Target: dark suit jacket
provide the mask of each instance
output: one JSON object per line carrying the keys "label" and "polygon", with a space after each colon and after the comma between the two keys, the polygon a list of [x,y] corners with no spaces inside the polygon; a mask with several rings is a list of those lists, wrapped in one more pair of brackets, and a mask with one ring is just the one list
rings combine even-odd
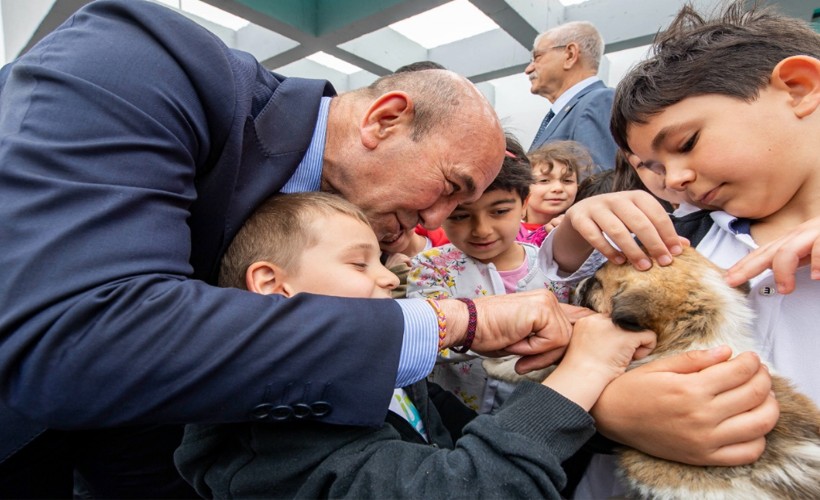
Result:
{"label": "dark suit jacket", "polygon": [[321,97],[335,94],[328,82],[281,77],[268,71],[247,54],[231,50],[205,29],[166,8],[149,2],[127,0],[92,2],[0,74],[0,326],[0,461],[43,427],[74,429],[126,424],[319,418],[326,422],[355,425],[381,425],[395,381],[404,324],[400,308],[394,301],[332,298],[303,294],[287,299],[213,286],[222,253],[253,208],[284,185],[302,158],[312,136]]}
{"label": "dark suit jacket", "polygon": [[603,82],[598,81],[585,88],[570,100],[567,104],[549,123],[543,134],[537,135],[530,148],[530,152],[548,142],[560,140],[574,140],[586,146],[599,169],[598,171],[614,168],[617,147],[611,134],[609,126],[614,95],[614,89],[606,87]]}
{"label": "dark suit jacket", "polygon": [[409,393],[424,421],[430,442],[426,442],[399,417],[388,419],[380,429],[331,426],[318,422],[296,422],[284,425],[244,424],[209,426],[188,426],[182,444],[175,453],[175,461],[182,475],[204,498],[278,498],[435,499],[450,500],[456,498],[560,498],[559,492],[567,480],[561,464],[593,434],[592,418],[578,406],[551,390],[533,382],[523,381],[496,414],[479,416],[470,420],[463,415],[466,408],[443,407],[435,398],[429,400],[423,383],[416,384]]}

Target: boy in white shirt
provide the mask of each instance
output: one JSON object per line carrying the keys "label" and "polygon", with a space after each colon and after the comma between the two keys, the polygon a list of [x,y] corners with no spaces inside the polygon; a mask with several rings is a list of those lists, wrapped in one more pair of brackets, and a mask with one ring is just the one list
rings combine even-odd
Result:
{"label": "boy in white shirt", "polygon": [[[742,2],[736,2],[717,20],[705,20],[690,7],[684,7],[668,30],[660,34],[652,56],[632,70],[617,87],[611,128],[619,147],[641,159],[633,166],[663,175],[666,187],[686,194],[697,206],[711,211],[700,214],[697,249],[719,265],[728,268],[727,281],[734,286],[750,279],[761,357],[816,402],[820,402],[820,377],[814,367],[820,353],[820,334],[816,321],[820,308],[820,178],[815,140],[820,134],[820,36],[805,23],[761,8],[746,12]],[[723,364],[688,362],[679,358],[663,368],[636,370],[610,384],[593,411],[602,434],[654,455],[692,464],[721,465],[749,463],[758,457],[766,443],[763,437],[777,418],[776,404],[767,393],[766,375],[754,363],[755,357],[745,353]],[[594,247],[610,260],[631,262],[640,269],[653,265],[629,234],[633,232],[659,264],[667,264],[680,247],[660,206],[645,193],[629,192],[592,198],[576,204],[545,244],[543,257],[565,272],[590,266],[584,259]],[[733,364],[755,374],[749,379],[727,369]],[[642,398],[627,398],[637,390]],[[665,379],[652,371],[665,371]]]}

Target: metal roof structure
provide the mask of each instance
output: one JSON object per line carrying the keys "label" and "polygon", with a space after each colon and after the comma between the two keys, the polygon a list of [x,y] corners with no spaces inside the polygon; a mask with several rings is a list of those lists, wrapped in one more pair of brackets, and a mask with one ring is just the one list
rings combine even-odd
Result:
{"label": "metal roof structure", "polygon": [[[614,86],[631,64],[644,55],[646,46],[687,0],[154,0],[178,10],[218,35],[227,45],[251,53],[267,67],[285,75],[328,79],[340,91],[359,88],[411,61],[432,60],[471,79],[493,103],[503,122],[524,144],[528,144],[549,103],[543,98],[531,95],[523,71],[529,61],[532,42],[537,34],[567,21],[588,20],[597,26],[607,44],[599,75],[608,84]],[[0,0],[0,23],[3,29],[1,49],[8,61],[23,52],[90,0]],[[820,9],[820,0],[768,0],[784,12],[810,21]],[[721,0],[689,0],[699,9],[711,11],[721,4]]]}

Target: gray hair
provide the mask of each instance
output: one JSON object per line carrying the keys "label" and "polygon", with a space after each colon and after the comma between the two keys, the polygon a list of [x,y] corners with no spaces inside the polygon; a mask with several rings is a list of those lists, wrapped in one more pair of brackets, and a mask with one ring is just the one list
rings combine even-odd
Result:
{"label": "gray hair", "polygon": [[415,71],[409,71],[382,76],[367,87],[352,91],[351,94],[361,95],[371,99],[391,91],[403,91],[410,95],[415,104],[413,126],[411,138],[415,141],[421,140],[429,133],[443,124],[450,124],[453,116],[458,116],[459,108],[474,97],[468,93],[467,80],[447,70],[431,69]]}
{"label": "gray hair", "polygon": [[541,34],[535,39],[534,43],[535,47],[545,35],[549,35],[553,37],[553,41],[557,46],[566,45],[573,42],[578,45],[581,58],[590,68],[596,71],[598,70],[604,49],[604,42],[600,33],[593,24],[587,21],[573,21],[558,26]]}

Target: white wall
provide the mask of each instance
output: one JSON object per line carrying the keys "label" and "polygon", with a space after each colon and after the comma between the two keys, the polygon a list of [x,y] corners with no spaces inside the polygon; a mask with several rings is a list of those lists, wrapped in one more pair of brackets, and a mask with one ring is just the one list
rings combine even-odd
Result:
{"label": "white wall", "polygon": [[24,1],[0,0],[0,57],[0,65],[14,58],[28,42],[35,31],[54,4],[56,0],[30,0]]}

